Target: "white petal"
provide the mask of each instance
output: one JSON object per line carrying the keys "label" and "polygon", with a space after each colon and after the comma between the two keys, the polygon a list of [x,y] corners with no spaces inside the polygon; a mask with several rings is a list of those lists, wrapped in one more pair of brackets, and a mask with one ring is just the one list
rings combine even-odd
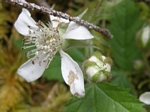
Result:
{"label": "white petal", "polygon": [[103,66],[103,62],[95,56],[93,56],[89,58],[89,61],[96,63],[99,67],[102,67]]}
{"label": "white petal", "polygon": [[60,52],[61,58],[61,67],[62,75],[66,83],[70,86],[70,90],[72,94],[79,97],[83,97],[85,95],[84,84],[83,74],[78,64],[67,54],[61,50]]}
{"label": "white petal", "polygon": [[69,39],[82,40],[90,39],[94,38],[88,30],[88,29],[83,26],[79,25],[74,22],[70,22],[70,24],[69,24],[67,29],[66,32],[61,36],[65,39]]}
{"label": "white petal", "polygon": [[57,17],[56,17],[52,15],[50,15],[50,19],[52,23],[52,26],[56,28],[60,22],[69,23],[69,20]]}
{"label": "white petal", "polygon": [[36,26],[36,23],[31,16],[30,12],[26,9],[24,8],[23,7],[22,11],[19,16],[14,25],[17,31],[21,34],[25,36],[34,36],[34,34],[30,35],[32,34],[29,34],[29,27],[27,26],[30,26],[35,29],[39,28]]}
{"label": "white petal", "polygon": [[91,66],[86,69],[86,73],[90,78],[99,71],[99,67],[97,66]]}
{"label": "white petal", "polygon": [[96,63],[101,69],[102,70],[106,70],[104,71],[110,72],[111,68],[111,65],[108,63],[103,64],[105,63],[103,62],[106,58],[105,56],[102,56],[103,61],[101,61],[101,60],[96,57],[97,56],[93,56],[89,58],[89,61]]}
{"label": "white petal", "polygon": [[150,92],[146,92],[142,94],[141,94],[139,98],[140,101],[148,105],[150,105]]}
{"label": "white petal", "polygon": [[[19,67],[18,71],[17,72],[19,75],[23,77],[26,81],[31,82],[39,78],[43,73],[45,69],[48,62],[48,60],[45,62],[42,61],[45,60],[46,55],[45,54],[43,55],[39,55],[39,59],[37,59],[34,61],[34,65],[31,61],[32,60],[29,60]],[[40,60],[42,62],[43,63],[39,64]],[[36,56],[35,58],[37,58]]]}
{"label": "white petal", "polygon": [[52,26],[56,28],[60,22],[58,17],[54,17],[53,15],[50,15],[50,19],[52,23]]}

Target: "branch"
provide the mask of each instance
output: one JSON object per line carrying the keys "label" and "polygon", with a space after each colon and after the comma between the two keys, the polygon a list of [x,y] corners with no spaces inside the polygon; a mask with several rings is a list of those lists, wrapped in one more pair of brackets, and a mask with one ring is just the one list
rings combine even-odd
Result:
{"label": "branch", "polygon": [[30,9],[39,11],[44,13],[48,13],[46,14],[57,16],[68,20],[73,21],[77,23],[86,27],[86,28],[95,30],[99,32],[104,35],[104,36],[108,38],[112,38],[112,36],[108,30],[104,28],[99,28],[101,27],[96,26],[93,24],[86,21],[82,20],[77,17],[72,17],[69,15],[68,14],[57,11],[51,8],[45,8],[47,7],[37,5],[33,3],[25,2],[20,2],[23,0],[2,0],[4,1],[14,5],[16,4],[16,5]]}

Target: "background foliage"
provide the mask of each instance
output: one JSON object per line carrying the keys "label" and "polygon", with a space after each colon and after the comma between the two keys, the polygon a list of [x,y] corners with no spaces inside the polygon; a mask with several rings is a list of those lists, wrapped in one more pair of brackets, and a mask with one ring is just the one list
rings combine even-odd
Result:
{"label": "background foliage", "polygon": [[[68,86],[66,86],[62,78],[60,67],[60,57],[56,56],[44,74],[43,77],[32,83],[28,83],[16,74],[17,69],[26,59],[24,55],[25,51],[21,51],[22,36],[14,28],[13,24],[21,11],[21,7],[14,6],[1,1],[0,2],[0,111],[3,112],[142,112],[149,111],[147,106],[144,108],[142,103],[138,101],[139,95],[146,91],[150,91],[150,60],[149,44],[147,47],[143,47],[139,38],[138,32],[142,29],[144,25],[150,23],[150,2],[145,0],[75,0],[28,0],[28,2],[33,2],[40,5],[51,6],[55,4],[55,9],[69,14],[72,16],[77,16],[86,9],[89,9],[83,17],[83,19],[104,28],[108,28],[113,35],[113,39],[107,39],[99,33],[92,30],[91,31],[95,38],[90,43],[99,49],[92,47],[69,49],[67,51],[71,56],[75,60],[82,66],[83,61],[90,57],[94,51],[99,51],[106,56],[112,58],[113,62],[111,74],[112,74],[111,79],[105,82],[94,84],[92,84],[87,81],[85,75],[86,93],[85,97],[81,99],[71,96]],[[32,10],[32,16],[36,21],[40,20],[46,23],[49,19],[48,15]]]}

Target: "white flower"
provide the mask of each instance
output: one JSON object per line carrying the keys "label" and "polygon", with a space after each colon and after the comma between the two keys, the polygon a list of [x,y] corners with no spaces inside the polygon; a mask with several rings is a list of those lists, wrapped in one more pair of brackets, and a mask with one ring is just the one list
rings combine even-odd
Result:
{"label": "white flower", "polygon": [[140,101],[148,105],[150,105],[150,92],[146,92],[142,94],[141,94],[139,98]]}
{"label": "white flower", "polygon": [[[87,29],[83,26],[81,26],[73,22],[69,22],[69,21],[64,19],[52,16],[50,16],[52,24],[50,22],[46,25],[40,22],[36,23],[32,18],[28,10],[26,9],[22,9],[22,11],[15,23],[14,25],[17,31],[21,34],[25,36],[24,41],[24,45],[23,49],[32,48],[34,49],[26,53],[27,57],[30,57],[31,55],[35,56],[29,60],[22,65],[21,66],[18,70],[17,73],[29,82],[33,81],[37,79],[42,75],[45,70],[49,65],[51,61],[57,52],[61,53],[60,54],[61,60],[61,67],[62,75],[65,81],[70,87],[71,93],[79,97],[83,97],[85,93],[84,86],[84,81],[83,74],[79,66],[69,55],[65,53],[62,49],[66,47],[65,44],[65,39],[72,39],[81,40],[92,39],[93,37]],[[68,27],[64,33],[59,27],[60,22],[67,23],[69,23]]]}

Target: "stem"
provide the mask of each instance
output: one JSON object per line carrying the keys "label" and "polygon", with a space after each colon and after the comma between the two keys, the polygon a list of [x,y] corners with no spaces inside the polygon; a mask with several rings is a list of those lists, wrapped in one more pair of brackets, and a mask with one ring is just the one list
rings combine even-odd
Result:
{"label": "stem", "polygon": [[35,10],[37,10],[41,12],[46,13],[50,15],[58,16],[59,17],[70,20],[70,21],[74,21],[74,22],[84,26],[87,28],[95,30],[99,32],[104,35],[104,36],[108,38],[112,38],[112,36],[108,30],[104,28],[101,28],[93,24],[86,21],[82,20],[77,17],[73,17],[65,13],[60,12],[52,9],[53,8],[49,8],[42,6],[37,5],[33,3],[25,2],[21,2],[21,0],[2,0],[4,1],[14,5],[16,5],[30,9]]}
{"label": "stem", "polygon": [[48,94],[48,95],[42,106],[44,107],[47,106],[47,105],[51,99],[53,94],[54,94],[58,86],[58,83],[56,83],[53,87]]}

